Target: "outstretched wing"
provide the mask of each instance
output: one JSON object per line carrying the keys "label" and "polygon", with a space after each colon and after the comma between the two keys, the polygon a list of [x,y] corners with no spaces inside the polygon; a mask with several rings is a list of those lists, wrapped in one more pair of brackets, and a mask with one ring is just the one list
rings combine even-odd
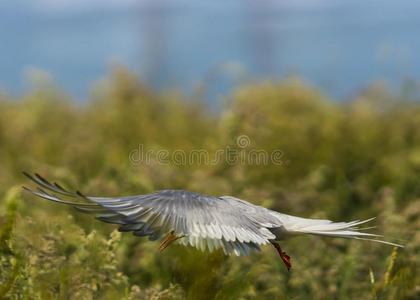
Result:
{"label": "outstretched wing", "polygon": [[[99,220],[120,225],[119,231],[132,231],[135,236],[148,236],[153,241],[171,232],[186,236],[178,241],[182,244],[194,246],[204,251],[207,247],[210,251],[221,247],[227,255],[233,252],[238,255],[247,254],[252,250],[259,249],[259,245],[265,244],[276,237],[267,228],[278,227],[278,221],[269,214],[265,214],[264,208],[256,206],[232,197],[214,197],[186,191],[176,190],[170,190],[160,191],[152,194],[113,198],[88,197],[79,192],[71,193],[56,183],[52,184],[39,175],[31,176],[25,172],[24,174],[39,185],[38,191],[27,190],[37,196],[53,201],[70,205],[82,212],[96,215]],[[83,199],[85,203],[63,201],[56,194],[67,197]],[[48,194],[44,189],[49,190]]]}

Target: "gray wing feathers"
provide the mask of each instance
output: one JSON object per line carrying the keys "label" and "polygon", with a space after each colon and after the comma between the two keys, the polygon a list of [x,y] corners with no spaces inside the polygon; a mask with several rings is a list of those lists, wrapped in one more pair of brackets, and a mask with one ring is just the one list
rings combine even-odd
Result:
{"label": "gray wing feathers", "polygon": [[[260,222],[256,220],[254,215],[243,211],[243,207],[230,199],[223,197],[218,198],[185,191],[169,190],[147,195],[139,196],[135,198],[122,198],[114,200],[101,198],[88,198],[91,200],[110,210],[126,216],[126,221],[147,223],[154,230],[163,234],[173,231],[178,234],[184,234],[189,244],[201,248],[217,248],[223,246],[230,248],[230,244],[224,245],[205,241],[215,239],[230,242],[265,244],[274,237],[270,231],[266,230]],[[238,249],[235,245],[232,250]],[[136,227],[125,227],[128,229]]]}
{"label": "gray wing feathers", "polygon": [[[120,225],[119,231],[132,231],[135,236],[148,236],[152,240],[158,239],[170,232],[185,235],[185,237],[177,241],[182,244],[194,246],[199,249],[212,251],[216,249],[222,248],[226,254],[235,253],[236,255],[247,254],[251,251],[260,249],[259,245],[265,244],[276,237],[267,228],[278,226],[278,220],[270,215],[266,209],[232,197],[214,197],[181,190],[168,190],[146,195],[112,198],[87,197],[79,192],[72,194],[56,183],[52,184],[37,174],[33,177],[25,173],[24,174],[40,186],[54,193],[50,194],[39,188],[35,191],[24,188],[37,196],[52,201],[70,205],[82,212],[96,215],[99,220]],[[64,201],[55,194],[68,197],[81,199],[90,203],[71,202]]]}

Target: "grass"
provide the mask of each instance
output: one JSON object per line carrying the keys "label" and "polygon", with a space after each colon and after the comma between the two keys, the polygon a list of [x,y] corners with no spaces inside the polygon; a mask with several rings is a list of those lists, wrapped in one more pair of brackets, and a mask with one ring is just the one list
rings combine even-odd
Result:
{"label": "grass", "polygon": [[[420,294],[420,277],[418,273],[420,257],[420,102],[391,95],[384,87],[372,86],[350,101],[335,102],[297,80],[244,86],[231,95],[220,112],[209,111],[203,104],[174,93],[156,94],[130,73],[122,69],[112,73],[107,83],[85,104],[78,106],[56,88],[37,88],[21,99],[0,98],[0,298],[9,299],[353,299],[418,299]],[[28,183],[21,170],[38,172],[68,188],[76,188],[91,196],[106,196],[139,194],[161,189],[185,189],[218,196],[231,195],[283,212],[301,216],[346,221],[376,216],[377,233],[382,234],[389,240],[405,244],[406,248],[397,250],[388,246],[368,242],[301,236],[281,242],[281,246],[292,258],[293,269],[288,273],[274,249],[266,247],[248,257],[225,257],[220,251],[211,254],[174,245],[160,255],[156,250],[159,243],[117,232],[115,226],[101,223],[72,209],[33,197],[21,191],[21,186]],[[245,155],[253,150],[282,151],[281,164],[229,163],[223,160],[210,165],[196,163],[181,165],[173,161],[161,165],[155,156],[148,164],[130,162],[129,155],[140,144],[147,150],[165,149],[170,153],[178,149],[189,152],[200,148],[212,154],[228,146]],[[246,135],[251,143],[245,149],[236,143],[240,135]]]}

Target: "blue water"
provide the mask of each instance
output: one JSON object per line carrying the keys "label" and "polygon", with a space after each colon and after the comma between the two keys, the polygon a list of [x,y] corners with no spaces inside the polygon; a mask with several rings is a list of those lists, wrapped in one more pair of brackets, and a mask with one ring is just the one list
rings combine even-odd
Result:
{"label": "blue water", "polygon": [[41,69],[50,73],[56,84],[81,102],[89,96],[92,85],[105,76],[114,62],[123,63],[139,74],[146,82],[156,89],[178,88],[188,94],[205,82],[210,99],[216,99],[236,85],[250,80],[277,79],[292,75],[300,76],[332,97],[339,99],[350,97],[359,90],[377,80],[386,80],[390,86],[398,87],[407,79],[418,80],[420,76],[420,41],[419,37],[420,19],[420,1],[413,0],[387,1],[366,0],[338,1],[327,0],[265,1],[246,1],[242,0],[220,1],[193,0],[189,1],[121,1],[103,0],[77,1],[63,0],[67,5],[54,5],[52,0],[17,0],[0,2],[0,89],[8,94],[19,95],[28,90],[28,70]]}

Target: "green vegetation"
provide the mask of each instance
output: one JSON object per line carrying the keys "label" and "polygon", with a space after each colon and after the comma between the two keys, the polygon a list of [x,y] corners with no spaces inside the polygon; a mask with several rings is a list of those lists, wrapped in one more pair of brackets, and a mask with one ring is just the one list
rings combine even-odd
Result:
{"label": "green vegetation", "polygon": [[[89,103],[76,105],[57,89],[49,87],[36,88],[22,99],[0,99],[0,298],[9,299],[420,299],[420,217],[420,103],[394,96],[383,87],[375,86],[359,94],[355,99],[343,102],[330,101],[322,94],[297,80],[244,86],[233,94],[220,112],[209,111],[203,104],[174,93],[156,94],[126,71],[119,69],[103,85],[98,86]],[[346,221],[376,216],[377,232],[392,241],[405,244],[407,248],[395,250],[389,246],[370,242],[302,236],[283,241],[281,246],[292,258],[292,270],[288,273],[274,248],[268,246],[248,257],[225,257],[220,251],[210,254],[174,245],[160,255],[156,250],[159,243],[117,232],[115,226],[99,222],[68,207],[37,198],[21,191],[21,185],[30,185],[21,170],[40,173],[70,189],[79,187],[86,195],[107,196],[139,194],[161,189],[185,189],[213,195],[232,195],[282,212],[301,216]],[[281,164],[238,163],[234,165],[222,160],[215,164],[179,164],[172,162],[161,164],[155,156],[148,164],[130,161],[129,155],[142,144],[144,151],[164,149],[169,151],[203,149],[214,155],[218,149],[235,148],[242,155],[259,148],[268,151],[281,150]],[[249,137],[250,144],[245,148],[237,145],[237,138],[242,135]]]}

